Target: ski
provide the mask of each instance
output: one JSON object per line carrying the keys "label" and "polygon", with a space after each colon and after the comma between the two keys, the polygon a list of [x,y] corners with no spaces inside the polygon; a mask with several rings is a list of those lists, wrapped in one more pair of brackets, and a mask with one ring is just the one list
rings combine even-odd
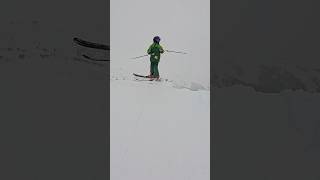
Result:
{"label": "ski", "polygon": [[133,75],[138,77],[149,78],[148,76],[141,75],[134,73],[133,74]]}
{"label": "ski", "polygon": [[110,47],[106,45],[97,43],[95,43],[83,40],[79,38],[73,38],[73,41],[77,44],[85,47],[97,49],[106,50],[110,50]]}
{"label": "ski", "polygon": [[135,81],[155,81],[152,79],[143,79],[135,78]]}
{"label": "ski", "polygon": [[[141,75],[134,73],[132,74],[137,78],[134,80],[141,81],[152,81],[156,79],[152,78],[151,78],[147,76]],[[143,78],[144,79],[139,79],[139,78]]]}
{"label": "ski", "polygon": [[98,59],[85,55],[81,55],[85,58],[93,61],[109,61],[111,60],[103,59]]}
{"label": "ski", "polygon": [[[132,74],[136,77],[135,80],[140,81],[163,81],[167,82],[170,80],[166,79],[163,79],[161,78],[157,80],[158,79],[148,77],[148,76],[141,75],[139,74],[134,73]],[[141,78],[143,79],[138,79]]]}

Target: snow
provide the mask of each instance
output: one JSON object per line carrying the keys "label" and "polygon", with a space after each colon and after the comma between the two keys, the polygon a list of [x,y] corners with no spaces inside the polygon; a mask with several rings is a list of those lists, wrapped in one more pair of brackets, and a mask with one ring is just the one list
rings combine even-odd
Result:
{"label": "snow", "polygon": [[[200,180],[209,180],[210,145],[209,140],[210,115],[209,50],[209,0],[196,2],[190,1],[138,1],[111,1],[111,72],[110,76],[111,100],[110,124],[111,134],[110,140],[111,180],[131,179],[144,180],[168,179],[177,180],[195,179]],[[78,47],[72,41],[73,37],[79,37],[92,42],[105,43],[109,41],[107,24],[106,1],[92,2],[82,5],[75,1],[56,3],[42,1],[38,4],[41,8],[29,12],[31,5],[22,4],[17,10],[25,13],[25,17],[18,17],[12,12],[6,12],[0,32],[0,48],[1,78],[3,82],[2,94],[3,112],[2,117],[9,116],[13,119],[30,119],[34,121],[26,121],[16,130],[17,134],[23,133],[25,137],[16,137],[13,142],[20,142],[18,158],[14,161],[8,160],[9,164],[19,164],[29,176],[36,174],[43,179],[58,179],[62,168],[69,176],[61,177],[70,179],[78,175],[77,179],[90,178],[94,175],[97,179],[104,178],[103,170],[99,169],[99,163],[105,164],[105,157],[87,157],[82,155],[94,151],[100,152],[105,150],[97,146],[104,143],[99,138],[104,129],[103,125],[95,134],[90,131],[95,128],[87,121],[98,116],[107,116],[105,113],[107,89],[106,81],[108,64],[91,62],[80,57],[83,53],[92,56],[104,57],[108,55],[104,52]],[[148,58],[132,61],[128,58],[144,54],[154,35],[161,35],[164,49],[189,52],[187,55],[165,53],[162,57],[160,65],[161,78],[169,80],[162,82],[137,82],[132,79],[132,73],[147,74],[149,66]],[[167,13],[158,13],[153,17],[159,19],[159,23],[147,21],[148,16],[153,10],[154,2]],[[25,157],[25,143],[37,144],[41,152],[30,149]],[[51,152],[66,152],[66,149],[59,149],[67,146],[71,150],[64,157]],[[73,127],[71,136],[66,127]],[[38,167],[30,165],[31,161],[37,163]],[[8,151],[12,151],[11,146],[4,146]],[[196,15],[192,12],[196,9],[200,12]],[[10,0],[9,6],[16,6]],[[52,142],[55,136],[60,140]],[[90,16],[85,12],[90,8]],[[139,14],[136,8],[142,8]],[[13,100],[17,100],[18,104],[13,104]],[[62,115],[70,121],[64,121]],[[47,121],[51,125],[44,125]],[[40,126],[45,129],[34,128]],[[91,142],[95,138],[98,142]],[[72,149],[72,145],[78,147]],[[80,5],[75,8],[74,4]],[[78,162],[78,166],[73,165]]]}
{"label": "snow", "polygon": [[320,175],[318,170],[320,157],[319,148],[320,137],[319,134],[319,115],[320,95],[317,93],[312,93],[301,90],[295,91],[291,90],[287,90],[280,93],[269,93],[257,92],[253,88],[240,85],[236,85],[232,87],[214,88],[213,101],[212,105],[214,109],[215,130],[214,143],[215,160],[214,162],[215,172],[214,177],[217,179],[232,179],[236,178],[257,179],[318,179]]}
{"label": "snow", "polygon": [[148,57],[132,60],[130,58],[146,54],[147,49],[152,42],[152,38],[158,34],[161,38],[161,44],[164,49],[187,52],[189,54],[178,54],[165,52],[162,56],[159,66],[160,75],[179,82],[183,81],[200,83],[204,87],[209,88],[210,80],[210,11],[210,0],[200,0],[196,1],[188,0],[162,0],[161,2],[154,0],[111,0],[110,39],[111,54],[113,61],[111,64],[111,72],[116,72],[121,68],[127,69],[127,71],[144,74],[148,73],[149,60]]}
{"label": "snow", "polygon": [[174,180],[193,179],[209,179],[210,129],[209,117],[210,101],[210,91],[191,91],[188,89],[179,89],[173,88],[171,83],[161,82],[138,82],[131,80],[111,80],[110,84],[111,90],[111,136],[110,140],[111,148],[111,179],[124,180],[134,178],[144,180],[151,179],[155,180],[170,179]]}
{"label": "snow", "polygon": [[[111,172],[111,180],[126,180],[130,179],[145,180],[208,180],[210,176],[210,90],[210,21],[209,0],[194,1],[190,0],[164,0],[160,1],[152,0],[111,0],[110,25],[111,30],[110,42],[111,52],[110,59],[111,117],[110,160]],[[187,52],[187,54],[178,54],[166,52],[162,54],[159,66],[160,76],[164,81],[158,82],[142,81],[138,82],[134,80],[132,73],[147,75],[149,71],[149,57],[134,59],[130,58],[144,55],[152,42],[152,38],[157,35],[161,37],[161,44],[165,50],[170,50]]]}

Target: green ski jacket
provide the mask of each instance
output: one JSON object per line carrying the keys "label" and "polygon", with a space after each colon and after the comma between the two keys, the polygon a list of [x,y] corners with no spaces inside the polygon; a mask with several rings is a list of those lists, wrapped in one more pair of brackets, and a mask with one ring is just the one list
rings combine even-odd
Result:
{"label": "green ski jacket", "polygon": [[156,61],[160,61],[160,54],[163,53],[164,53],[164,51],[161,45],[156,43],[154,43],[151,45],[150,46],[147,51],[147,53],[151,55],[150,57],[150,61],[154,62]]}

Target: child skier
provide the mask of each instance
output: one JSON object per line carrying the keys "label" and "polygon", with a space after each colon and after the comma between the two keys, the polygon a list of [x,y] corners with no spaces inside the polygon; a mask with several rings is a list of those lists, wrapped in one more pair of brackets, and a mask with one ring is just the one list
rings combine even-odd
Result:
{"label": "child skier", "polygon": [[159,36],[155,36],[153,39],[153,44],[151,44],[147,51],[147,52],[150,56],[150,75],[148,75],[149,78],[153,78],[154,79],[159,80],[159,75],[158,66],[160,59],[160,54],[164,53],[164,51],[161,45],[159,44],[161,39],[160,38]]}

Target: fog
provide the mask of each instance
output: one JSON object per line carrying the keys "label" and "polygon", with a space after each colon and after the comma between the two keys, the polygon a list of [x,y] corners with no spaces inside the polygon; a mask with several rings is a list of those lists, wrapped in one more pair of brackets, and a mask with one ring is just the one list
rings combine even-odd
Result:
{"label": "fog", "polygon": [[111,32],[110,42],[111,48],[111,73],[116,73],[120,67],[131,73],[133,72],[145,74],[149,72],[149,58],[147,57],[135,60],[129,58],[146,54],[146,50],[152,42],[154,36],[159,35],[162,39],[160,43],[166,50],[184,51],[188,53],[187,55],[176,54],[172,53],[165,53],[162,57],[159,65],[160,75],[168,78],[189,81],[193,81],[208,85],[210,79],[209,75],[210,55],[210,19],[209,15],[210,11],[210,0],[204,0],[195,1],[187,0],[165,0],[161,1],[149,0],[136,0],[132,1],[126,0],[113,0],[111,3],[111,24],[110,22]]}

